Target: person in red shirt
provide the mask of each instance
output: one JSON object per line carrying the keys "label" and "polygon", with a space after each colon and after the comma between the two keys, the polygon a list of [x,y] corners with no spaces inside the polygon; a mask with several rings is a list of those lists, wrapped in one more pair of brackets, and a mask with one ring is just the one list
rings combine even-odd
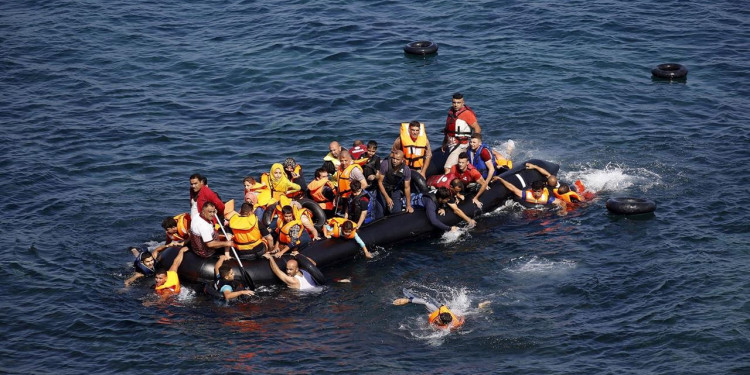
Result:
{"label": "person in red shirt", "polygon": [[457,164],[452,167],[449,172],[454,175],[463,182],[468,189],[470,184],[479,184],[480,186],[478,192],[471,201],[479,208],[482,208],[482,204],[479,200],[479,198],[488,188],[488,181],[482,177],[481,173],[472,166],[469,162],[469,158],[466,152],[459,153]]}
{"label": "person in red shirt", "polygon": [[474,111],[465,104],[464,97],[461,93],[454,93],[452,99],[452,105],[448,113],[446,121],[446,125],[443,131],[445,135],[442,146],[442,151],[449,151],[450,153],[444,166],[445,173],[447,174],[450,168],[457,163],[457,157],[460,153],[468,150],[470,137],[472,133],[477,134],[481,133],[481,128],[477,121]]}
{"label": "person in red shirt", "polygon": [[197,173],[190,176],[190,184],[191,188],[190,192],[191,204],[191,210],[193,203],[198,211],[202,210],[205,202],[210,202],[214,204],[220,216],[224,214],[225,204],[221,201],[220,197],[207,186],[207,177]]}

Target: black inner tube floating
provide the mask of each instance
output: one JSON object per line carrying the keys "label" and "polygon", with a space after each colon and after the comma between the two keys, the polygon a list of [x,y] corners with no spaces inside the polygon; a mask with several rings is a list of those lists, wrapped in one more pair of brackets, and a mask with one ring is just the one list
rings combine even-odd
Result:
{"label": "black inner tube floating", "polygon": [[417,55],[426,55],[436,53],[438,49],[438,45],[431,41],[416,41],[408,44],[403,48],[405,53]]}
{"label": "black inner tube floating", "polygon": [[615,198],[610,198],[606,203],[606,208],[611,212],[618,214],[639,214],[650,213],[656,210],[656,205],[654,201],[648,199],[642,198],[617,197]]}
{"label": "black inner tube floating", "polygon": [[652,76],[658,78],[668,79],[670,80],[686,78],[688,71],[686,67],[680,64],[672,63],[666,64],[659,64],[656,68],[652,69]]}

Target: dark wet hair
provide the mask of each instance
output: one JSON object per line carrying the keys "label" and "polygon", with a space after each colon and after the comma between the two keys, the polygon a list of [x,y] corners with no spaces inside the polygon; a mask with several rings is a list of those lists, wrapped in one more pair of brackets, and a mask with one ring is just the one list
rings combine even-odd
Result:
{"label": "dark wet hair", "polygon": [[150,252],[146,251],[144,251],[144,252],[140,254],[140,261],[143,262],[149,258],[153,258],[153,256]]}
{"label": "dark wet hair", "polygon": [[356,191],[361,189],[361,182],[358,180],[352,180],[350,184],[350,190],[352,191]]}
{"label": "dark wet hair", "polygon": [[443,187],[439,187],[441,188],[438,188],[435,194],[436,194],[436,198],[439,200],[444,200],[448,199],[452,196],[450,192],[447,188]]}
{"label": "dark wet hair", "polygon": [[420,128],[421,126],[420,122],[416,120],[414,120],[409,123],[409,128],[415,127]]}
{"label": "dark wet hair", "polygon": [[468,153],[466,152],[462,152],[458,155],[458,159],[469,159]]}
{"label": "dark wet hair", "polygon": [[464,97],[462,93],[458,92],[457,92],[452,95],[453,100],[454,99],[463,99]]}
{"label": "dark wet hair", "polygon": [[453,319],[452,318],[451,314],[447,312],[443,312],[439,314],[439,320],[440,320],[442,324],[446,325],[452,322]]}
{"label": "dark wet hair", "polygon": [[322,168],[326,170],[329,174],[330,175],[332,175],[336,173],[336,169],[335,165],[332,161],[328,160],[323,162]]}
{"label": "dark wet hair", "polygon": [[460,187],[460,188],[462,192],[465,188],[465,185],[463,181],[459,178],[455,178],[450,182],[450,186],[453,187]]}
{"label": "dark wet hair", "polygon": [[222,278],[224,278],[232,269],[231,265],[227,264],[222,264],[219,269],[219,273]]}
{"label": "dark wet hair", "polygon": [[368,148],[373,147],[377,149],[378,145],[377,141],[371,140],[369,142],[368,140],[367,146]]}
{"label": "dark wet hair", "polygon": [[175,217],[166,217],[162,222],[161,226],[165,229],[165,230],[169,228],[176,227],[177,225],[177,221],[173,218]]}
{"label": "dark wet hair", "polygon": [[315,178],[319,178],[323,172],[329,173],[328,172],[326,169],[321,167],[315,170]]}
{"label": "dark wet hair", "polygon": [[542,190],[545,186],[545,182],[543,181],[534,181],[533,183],[532,181],[531,188],[533,190]]}
{"label": "dark wet hair", "polygon": [[571,190],[569,185],[565,183],[561,182],[557,191],[558,191],[558,194],[564,194],[570,192]]}
{"label": "dark wet hair", "polygon": [[350,231],[354,229],[354,226],[352,222],[350,221],[346,221],[341,225],[342,230],[346,231]]}
{"label": "dark wet hair", "polygon": [[293,214],[293,208],[289,205],[287,205],[282,207],[282,215],[291,214]]}
{"label": "dark wet hair", "polygon": [[161,267],[157,269],[156,268],[155,275],[163,274],[167,274],[168,269]]}

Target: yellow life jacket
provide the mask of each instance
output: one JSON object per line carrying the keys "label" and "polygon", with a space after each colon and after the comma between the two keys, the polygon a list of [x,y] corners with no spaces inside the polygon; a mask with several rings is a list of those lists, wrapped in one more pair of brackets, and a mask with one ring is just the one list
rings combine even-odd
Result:
{"label": "yellow life jacket", "polygon": [[439,318],[439,315],[446,312],[450,314],[452,319],[450,323],[450,328],[457,328],[464,324],[464,320],[458,317],[444,305],[441,305],[439,308],[431,313],[428,318],[430,323],[439,327],[447,327],[447,325],[442,324]]}
{"label": "yellow life jacket", "polygon": [[323,191],[326,186],[330,187],[334,192],[335,186],[331,182],[326,179],[322,179],[320,180],[314,180],[308,184],[308,188],[310,195],[314,201],[318,203],[324,210],[333,210],[333,202],[324,196]]}
{"label": "yellow life jacket", "polygon": [[155,288],[157,294],[161,295],[178,294],[181,288],[178,276],[176,272],[172,271],[167,271],[167,275],[166,282],[162,285]]}
{"label": "yellow life jacket", "polygon": [[542,194],[539,199],[535,199],[533,195],[531,190],[527,190],[525,196],[525,201],[529,203],[536,204],[547,204],[550,197],[550,193],[548,189],[544,188]]}
{"label": "yellow life jacket", "polygon": [[235,215],[230,218],[229,225],[234,235],[233,241],[237,247],[237,250],[250,250],[262,242],[262,236],[259,229],[257,217],[252,213],[248,216]]}
{"label": "yellow life jacket", "polygon": [[424,124],[420,122],[420,129],[419,134],[416,140],[412,140],[411,136],[409,133],[409,123],[401,123],[400,140],[406,164],[411,168],[416,169],[420,169],[423,167],[426,153],[428,139],[427,138]]}
{"label": "yellow life jacket", "polygon": [[351,195],[350,180],[350,176],[352,172],[355,168],[360,170],[362,173],[362,167],[356,164],[352,163],[352,164],[343,170],[340,174],[338,178],[338,195],[343,198],[347,198]]}
{"label": "yellow life jacket", "polygon": [[499,158],[497,154],[495,156],[495,160],[496,168],[508,167],[506,168],[511,169],[513,168],[513,164],[511,160],[500,157]]}
{"label": "yellow life jacket", "polygon": [[[333,238],[340,238],[353,239],[356,233],[357,225],[356,223],[350,220],[343,218],[339,217],[335,217],[330,219],[325,223],[334,229],[329,233]],[[344,236],[341,228],[346,221],[353,223],[353,229],[349,236]]]}

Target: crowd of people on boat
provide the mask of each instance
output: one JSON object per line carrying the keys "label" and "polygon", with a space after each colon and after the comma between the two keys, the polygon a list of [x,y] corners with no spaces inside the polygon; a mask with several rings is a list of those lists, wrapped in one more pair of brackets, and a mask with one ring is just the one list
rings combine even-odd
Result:
{"label": "crowd of people on boat", "polygon": [[[291,258],[286,263],[286,273],[274,261],[286,254],[299,257],[299,252],[312,242],[327,238],[342,238],[356,241],[366,258],[374,257],[357,233],[359,228],[386,215],[411,214],[418,207],[423,208],[431,224],[444,231],[456,231],[458,227],[445,225],[437,218],[450,210],[473,228],[476,222],[459,207],[459,203],[470,198],[473,205],[482,209],[480,198],[494,181],[499,181],[522,202],[538,205],[557,205],[563,208],[580,201],[584,198],[543,168],[529,163],[525,168],[536,169],[547,178],[547,182],[533,183],[529,189],[521,190],[498,176],[513,167],[510,157],[513,145],[502,151],[494,150],[483,141],[482,130],[472,109],[466,105],[462,94],[455,93],[447,116],[441,149],[449,155],[444,164],[432,169],[442,172],[431,176],[426,175],[432,161],[432,151],[424,123],[417,121],[399,124],[399,133],[383,159],[378,154],[378,143],[372,139],[366,143],[356,139],[348,150],[337,141],[332,141],[320,167],[314,171],[314,177],[308,184],[303,174],[302,166],[290,157],[279,163],[274,163],[268,171],[257,178],[250,176],[243,178],[244,198],[237,212],[233,200],[225,202],[209,187],[207,177],[197,173],[190,176],[190,211],[165,218],[162,223],[166,238],[165,243],[150,252],[133,249],[135,274],[124,282],[126,286],[145,275],[156,275],[156,292],[165,295],[179,292],[180,286],[176,271],[186,250],[202,258],[218,258],[215,269],[217,289],[221,298],[230,299],[248,294],[234,280],[235,274],[224,261],[233,257],[243,260],[266,258],[275,275],[292,288],[304,289],[315,287],[314,279]],[[159,253],[168,247],[180,247],[179,253],[168,270],[153,270]]]}

